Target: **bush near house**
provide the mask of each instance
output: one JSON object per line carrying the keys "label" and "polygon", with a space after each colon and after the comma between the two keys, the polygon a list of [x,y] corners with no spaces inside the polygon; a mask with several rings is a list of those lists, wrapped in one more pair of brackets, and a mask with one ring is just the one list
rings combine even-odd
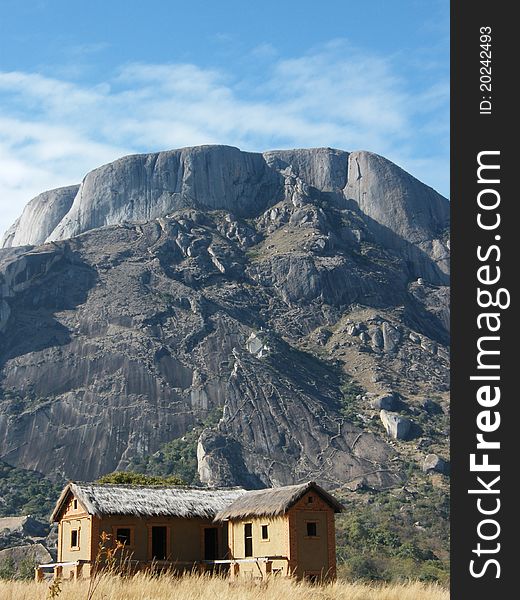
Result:
{"label": "bush near house", "polygon": [[184,481],[178,477],[173,475],[163,476],[148,475],[131,471],[116,471],[109,474],[104,475],[97,480],[97,483],[105,484],[134,485],[159,486],[166,486],[185,485]]}

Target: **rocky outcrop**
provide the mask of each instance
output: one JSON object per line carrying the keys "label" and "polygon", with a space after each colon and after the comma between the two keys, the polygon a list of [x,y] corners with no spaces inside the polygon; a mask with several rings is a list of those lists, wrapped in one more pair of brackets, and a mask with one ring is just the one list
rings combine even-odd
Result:
{"label": "rocky outcrop", "polygon": [[17,246],[42,244],[53,231],[68,212],[79,189],[78,185],[49,190],[37,196],[27,204],[21,216],[5,234],[0,244],[2,248]]}
{"label": "rocky outcrop", "polygon": [[[449,221],[449,205],[444,198],[383,157],[364,151],[349,153],[328,148],[271,151],[263,154],[246,152],[227,146],[201,146],[151,154],[128,156],[88,173],[79,187],[62,188],[42,194],[29,203],[22,216],[4,236],[3,247],[67,239],[95,228],[127,222],[144,222],[186,207],[214,210],[222,209],[244,217],[256,216],[284,198],[302,206],[306,197],[320,196],[340,208],[352,207],[362,215],[366,227],[349,232],[353,239],[369,234],[381,244],[403,255],[410,263],[413,274],[435,284],[447,284],[449,271],[447,230]],[[327,239],[314,241],[326,247]]]}
{"label": "rocky outcrop", "polygon": [[380,419],[388,435],[393,438],[396,439],[406,440],[410,433],[412,424],[409,419],[383,409],[380,412]]}
{"label": "rocky outcrop", "polygon": [[432,283],[447,283],[449,271],[449,247],[447,239],[447,232],[449,224],[449,205],[443,197],[383,157],[369,152],[354,152],[349,155],[348,181],[344,190],[345,198],[353,202],[368,219],[369,228],[379,242],[406,255],[413,264],[418,277],[422,276]]}
{"label": "rocky outcrop", "polygon": [[51,548],[55,546],[53,540],[49,540],[49,536],[51,529],[48,523],[44,523],[30,516],[13,516],[9,517],[0,517],[0,550],[8,548],[38,544],[42,544]]}
{"label": "rocky outcrop", "polygon": [[223,209],[241,216],[253,216],[263,210],[267,204],[280,194],[282,179],[276,172],[268,168],[261,154],[242,152],[236,148],[225,146],[203,146],[153,154],[129,156],[90,172],[83,181],[70,210],[47,239],[52,240],[66,239],[95,228],[126,222],[144,222],[186,207],[214,210]]}
{"label": "rocky outcrop", "polygon": [[370,403],[372,408],[377,410],[394,411],[399,409],[400,402],[396,394],[392,393],[388,393],[373,399]]}
{"label": "rocky outcrop", "polygon": [[[87,174],[69,210],[44,244],[0,249],[0,456],[4,461],[58,478],[93,479],[109,471],[127,468],[134,458],[154,455],[162,446],[196,430],[199,479],[210,485],[283,485],[313,479],[329,487],[343,485],[384,489],[401,482],[400,455],[372,423],[373,411],[368,403],[345,396],[345,380],[353,378],[376,398],[393,389],[411,405],[448,390],[445,265],[435,258],[423,235],[435,240],[448,203],[383,159],[356,153],[364,187],[355,195],[352,154],[329,149],[244,153],[235,148],[212,146],[124,158]],[[217,409],[223,412],[218,424],[200,426]],[[433,428],[442,428],[442,415],[432,414]],[[417,291],[417,272],[428,281]],[[398,190],[377,178],[389,176]]]}
{"label": "rocky outcrop", "polygon": [[421,408],[431,415],[439,415],[444,413],[443,409],[441,405],[433,400],[428,398],[424,400],[421,404]]}
{"label": "rocky outcrop", "polygon": [[314,149],[300,149],[264,152],[263,156],[269,166],[284,174],[287,182],[298,179],[315,188],[324,192],[337,192],[343,189],[347,181],[348,160],[349,154],[343,151],[327,148],[316,148]]}

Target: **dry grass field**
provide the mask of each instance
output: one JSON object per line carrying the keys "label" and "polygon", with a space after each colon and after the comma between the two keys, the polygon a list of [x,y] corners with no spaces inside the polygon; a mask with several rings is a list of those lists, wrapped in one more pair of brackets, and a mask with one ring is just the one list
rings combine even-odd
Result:
{"label": "dry grass field", "polygon": [[323,586],[278,579],[264,583],[248,582],[231,582],[227,579],[215,577],[186,576],[179,579],[165,575],[154,577],[137,574],[134,578],[122,578],[111,576],[102,576],[93,594],[89,594],[89,585],[88,581],[72,582],[64,582],[57,596],[50,593],[49,583],[40,583],[13,581],[0,581],[0,599],[5,600],[46,600],[54,597],[60,600],[449,600],[449,592],[440,586],[415,583],[377,585],[373,584],[351,583],[339,581],[333,584]]}

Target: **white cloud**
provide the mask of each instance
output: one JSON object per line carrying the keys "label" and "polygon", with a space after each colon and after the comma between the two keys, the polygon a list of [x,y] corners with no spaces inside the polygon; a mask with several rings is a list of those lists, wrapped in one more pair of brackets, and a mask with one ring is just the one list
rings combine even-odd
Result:
{"label": "white cloud", "polygon": [[385,155],[431,185],[447,186],[448,170],[447,144],[448,128],[447,104],[449,91],[447,81],[440,81],[424,89],[410,90],[410,83],[391,57],[369,56],[351,47],[344,40],[336,40],[301,57],[277,60],[275,49],[268,47],[253,50],[251,57],[262,54],[263,71],[237,79],[223,71],[202,68],[192,64],[127,64],[111,78],[92,87],[34,73],[0,72],[0,98],[3,108],[0,124],[0,230],[5,229],[21,211],[27,200],[45,189],[79,182],[88,170],[128,153],[150,151],[207,143],[226,143],[250,150],[303,146],[332,146],[349,150],[368,149]]}

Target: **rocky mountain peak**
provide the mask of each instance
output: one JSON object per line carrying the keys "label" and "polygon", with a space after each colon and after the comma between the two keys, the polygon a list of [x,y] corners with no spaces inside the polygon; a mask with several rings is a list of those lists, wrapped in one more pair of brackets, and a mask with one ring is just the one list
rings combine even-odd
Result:
{"label": "rocky mountain peak", "polygon": [[[327,486],[384,489],[402,482],[403,466],[413,460],[422,465],[427,454],[446,454],[446,421],[448,378],[448,201],[383,157],[365,151],[348,152],[327,148],[286,150],[252,154],[229,146],[204,146],[125,157],[88,173],[80,185],[46,192],[32,200],[4,237],[0,258],[0,458],[9,464],[59,478],[91,479],[116,468],[180,474],[187,482],[256,487],[316,480]],[[379,418],[383,408],[395,422],[409,422],[406,436],[390,436]],[[396,399],[389,409],[374,400],[389,396]]]}
{"label": "rocky mountain peak", "polygon": [[75,186],[44,192],[31,201],[20,218],[4,236],[1,247],[8,247],[68,239],[96,228],[129,222],[138,223],[165,216],[179,209],[226,210],[240,217],[257,217],[267,208],[307,187],[313,188],[313,194],[307,194],[308,200],[326,197],[340,207],[352,206],[361,213],[379,242],[407,254],[416,267],[417,275],[440,281],[448,271],[448,254],[444,240],[449,219],[449,204],[444,198],[383,157],[364,151],[350,153],[328,148],[286,150],[261,153],[244,152],[231,146],[207,145],[150,154],[128,156],[89,172],[79,187]]}

